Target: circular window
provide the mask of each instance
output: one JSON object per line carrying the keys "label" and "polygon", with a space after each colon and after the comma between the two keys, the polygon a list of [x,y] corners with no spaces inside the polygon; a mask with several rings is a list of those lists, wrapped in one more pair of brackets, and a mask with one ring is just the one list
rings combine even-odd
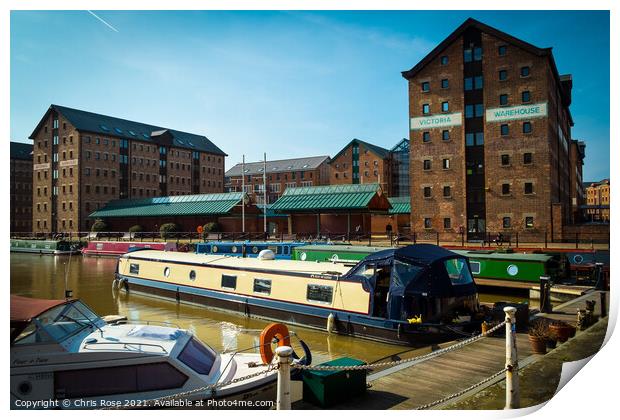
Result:
{"label": "circular window", "polygon": [[517,275],[519,270],[517,266],[512,264],[507,267],[507,273],[511,276],[513,276]]}
{"label": "circular window", "polygon": [[30,382],[23,382],[19,384],[18,389],[20,394],[25,395],[29,394],[32,390],[32,386]]}
{"label": "circular window", "polygon": [[307,256],[305,252],[301,252],[300,255],[300,260],[305,261],[307,257]]}
{"label": "circular window", "polygon": [[164,275],[166,278],[169,277],[170,273],[170,269],[169,267],[165,267],[164,271]]}
{"label": "circular window", "polygon": [[574,263],[579,264],[581,264],[582,263],[584,259],[582,255],[578,254],[573,257],[573,259]]}
{"label": "circular window", "polygon": [[212,248],[212,253],[217,253],[218,251],[218,247],[215,245],[213,245]]}
{"label": "circular window", "polygon": [[238,251],[238,250],[237,246],[232,246],[231,250],[233,254],[234,253],[237,253]]}
{"label": "circular window", "polygon": [[337,261],[339,258],[340,257],[336,254],[333,254],[331,258],[331,261]]}
{"label": "circular window", "polygon": [[257,252],[258,254],[259,249],[258,251],[258,247],[254,246],[252,248],[252,253],[256,254]]}
{"label": "circular window", "polygon": [[189,278],[191,281],[195,281],[196,277],[196,273],[195,270],[191,270],[189,274]]}

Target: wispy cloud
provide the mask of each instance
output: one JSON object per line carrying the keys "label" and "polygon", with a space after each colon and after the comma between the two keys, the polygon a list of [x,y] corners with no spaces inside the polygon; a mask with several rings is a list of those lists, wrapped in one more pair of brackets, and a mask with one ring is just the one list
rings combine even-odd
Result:
{"label": "wispy cloud", "polygon": [[109,28],[118,33],[119,31],[109,23],[100,17],[90,10],[87,10],[87,12],[97,19]]}

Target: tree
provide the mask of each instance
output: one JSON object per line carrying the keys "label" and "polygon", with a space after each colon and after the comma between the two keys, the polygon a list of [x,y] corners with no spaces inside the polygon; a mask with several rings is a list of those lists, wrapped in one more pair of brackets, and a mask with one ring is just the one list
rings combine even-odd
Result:
{"label": "tree", "polygon": [[179,232],[179,226],[175,223],[166,223],[161,225],[160,230],[161,238],[166,239],[173,236],[170,234],[174,233]]}
{"label": "tree", "polygon": [[108,230],[108,227],[106,223],[101,219],[96,219],[91,228],[92,233],[93,232],[104,232]]}

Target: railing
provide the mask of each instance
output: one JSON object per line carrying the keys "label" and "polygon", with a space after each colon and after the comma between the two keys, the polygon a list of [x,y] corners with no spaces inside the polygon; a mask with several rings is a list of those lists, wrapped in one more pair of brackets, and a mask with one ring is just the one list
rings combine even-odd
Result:
{"label": "railing", "polygon": [[157,231],[149,232],[67,232],[51,233],[47,232],[11,233],[11,238],[34,239],[48,239],[74,241],[87,241],[94,240],[143,242],[148,241],[172,241],[188,243],[208,241],[296,241],[319,242],[348,242],[358,245],[395,246],[422,243],[430,243],[441,246],[457,247],[506,248],[561,248],[594,249],[595,245],[610,244],[609,232],[597,232],[585,233],[579,232],[566,234],[559,238],[553,238],[549,232],[543,231],[513,231],[473,233],[461,232],[442,232],[430,230],[414,231],[397,232],[376,232],[366,231],[344,232],[299,232],[292,234],[270,234],[263,232],[170,232],[163,234]]}
{"label": "railing", "polygon": [[[122,346],[122,350],[125,350],[134,352],[136,351],[153,353],[142,349],[144,347],[150,347],[155,348],[160,350],[158,353],[168,354],[167,350],[162,346],[157,344],[145,343],[123,342],[102,342],[100,343],[87,343],[84,345],[84,349],[97,350],[110,350],[106,348],[102,349],[94,349],[90,347],[95,346]],[[130,349],[130,346],[135,347]]]}

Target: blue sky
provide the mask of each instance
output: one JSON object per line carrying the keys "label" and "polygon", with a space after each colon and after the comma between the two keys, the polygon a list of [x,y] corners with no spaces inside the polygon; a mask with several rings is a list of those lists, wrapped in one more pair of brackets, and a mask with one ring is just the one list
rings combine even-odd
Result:
{"label": "blue sky", "polygon": [[12,11],[11,16],[11,141],[25,141],[46,109],[53,103],[206,135],[228,154],[226,169],[239,162],[245,152],[247,162],[261,159],[264,150],[270,159],[315,155],[335,155],[351,138],[359,138],[389,148],[408,135],[408,110],[407,83],[399,73],[413,66],[468,17],[472,17],[540,47],[553,47],[559,73],[572,73],[574,82],[572,112],[574,120],[573,137],[587,141],[584,180],[597,180],[609,176],[609,12],[487,11],[430,12],[418,11],[392,12],[334,11],[327,12],[105,11],[94,12],[112,26],[113,30],[85,11]]}

